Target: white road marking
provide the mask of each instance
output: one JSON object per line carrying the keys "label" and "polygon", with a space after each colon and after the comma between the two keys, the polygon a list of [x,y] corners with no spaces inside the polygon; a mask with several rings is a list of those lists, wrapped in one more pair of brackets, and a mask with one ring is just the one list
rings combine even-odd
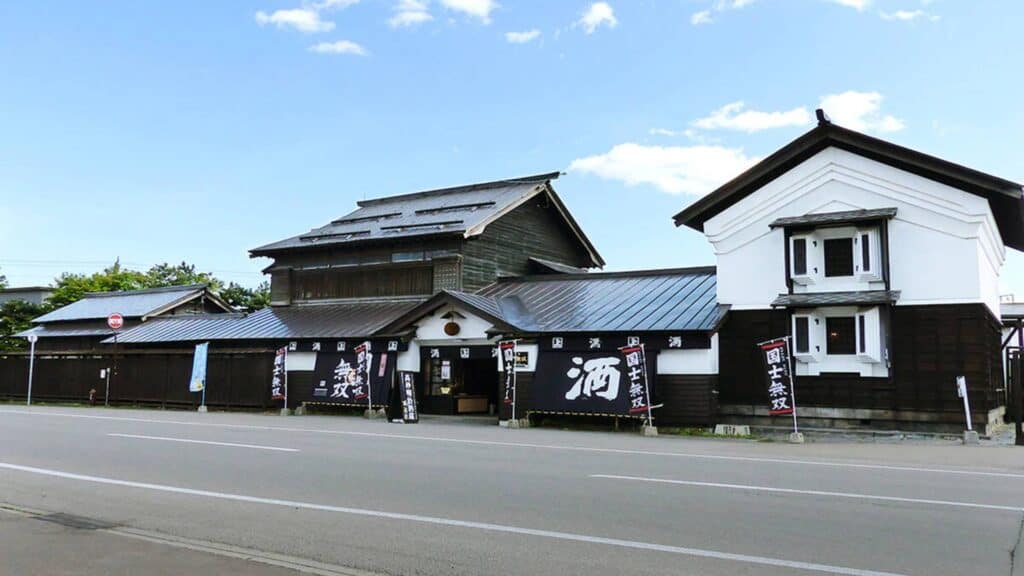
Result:
{"label": "white road marking", "polygon": [[625,548],[770,566],[849,576],[902,576],[893,573],[798,561],[644,542],[506,525],[384,511],[346,507],[211,491],[93,476],[0,462],[0,469],[79,481],[242,502],[339,513],[360,516],[404,521],[538,537],[567,541],[616,546]]}
{"label": "white road marking", "polygon": [[973,508],[1017,512],[1024,512],[1022,507],[965,502],[899,497],[853,493],[783,488],[749,485],[654,478],[604,474],[592,474],[592,478],[638,481],[642,482],[742,490],[749,491],[807,495],[870,500],[911,503]]}
{"label": "white road marking", "polygon": [[108,436],[125,438],[140,439],[163,441],[189,443],[244,448],[288,452],[298,452],[301,451],[297,449],[257,445],[236,443],[212,441],[208,441],[170,437],[166,437],[142,435],[115,433],[109,433]]}
{"label": "white road marking", "polygon": [[0,413],[34,416],[47,416],[189,426],[339,435],[441,442],[461,444],[499,446],[585,452],[714,460],[754,462],[778,464],[878,470],[902,472],[927,473],[1024,479],[1024,474],[1005,472],[888,465],[884,464],[860,463],[725,455],[625,449],[481,440],[400,434],[317,429],[297,427],[270,426],[205,422],[193,422],[127,417],[104,416],[53,412],[39,412],[24,410],[0,409]]}

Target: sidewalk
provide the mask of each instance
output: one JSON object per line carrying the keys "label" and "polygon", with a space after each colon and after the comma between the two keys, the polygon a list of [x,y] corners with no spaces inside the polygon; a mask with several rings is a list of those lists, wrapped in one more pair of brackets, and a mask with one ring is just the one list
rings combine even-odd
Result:
{"label": "sidewalk", "polygon": [[[180,576],[184,574],[241,574],[257,576],[295,576],[299,572],[274,566],[126,536],[104,531],[72,517],[56,517],[54,522],[37,518],[0,509],[0,575],[42,574],[55,576],[68,575],[119,575]],[[64,524],[74,524],[81,527],[72,527]]]}

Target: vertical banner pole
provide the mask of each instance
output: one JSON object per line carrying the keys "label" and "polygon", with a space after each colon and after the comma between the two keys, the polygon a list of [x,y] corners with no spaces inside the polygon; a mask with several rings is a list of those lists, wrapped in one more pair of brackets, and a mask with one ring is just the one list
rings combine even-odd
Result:
{"label": "vertical banner pole", "polygon": [[511,414],[512,420],[516,420],[517,389],[516,375],[515,358],[518,346],[518,340],[513,340],[512,354],[513,360],[510,364],[511,368],[511,374],[506,376],[512,379],[513,384],[512,404],[512,409]]}
{"label": "vertical banner pole", "polygon": [[34,339],[30,341],[30,363],[28,377],[27,406],[31,406],[32,387],[33,383],[34,367],[34,359],[35,341]]}
{"label": "vertical banner pole", "polygon": [[653,428],[653,423],[652,406],[653,400],[651,397],[649,389],[649,384],[646,360],[646,354],[645,343],[640,343],[641,353],[641,358],[644,376],[645,392],[647,403],[648,426]]}
{"label": "vertical banner pole", "polygon": [[284,409],[287,410],[289,406],[288,399],[288,381],[287,358],[288,352],[287,347],[285,347],[284,358],[284,373],[283,377],[284,383]]}
{"label": "vertical banner pole", "polygon": [[791,336],[786,336],[785,339],[787,343],[787,353],[790,376],[790,387],[792,407],[793,409],[792,414],[793,418],[794,434],[799,434],[797,415],[797,408],[795,398],[795,376],[793,360],[793,340]]}
{"label": "vertical banner pole", "polygon": [[368,409],[372,414],[373,409],[372,402],[372,354],[369,350],[369,346],[367,346],[366,357],[366,381],[367,387]]}

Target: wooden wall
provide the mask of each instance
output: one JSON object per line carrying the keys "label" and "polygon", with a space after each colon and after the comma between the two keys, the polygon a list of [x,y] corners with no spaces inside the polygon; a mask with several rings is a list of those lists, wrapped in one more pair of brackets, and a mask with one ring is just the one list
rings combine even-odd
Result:
{"label": "wooden wall", "polygon": [[536,257],[576,267],[590,267],[588,255],[573,233],[569,229],[555,207],[550,204],[546,196],[540,196],[529,201],[488,226],[483,234],[466,240],[463,250],[462,277],[463,290],[473,292],[493,282],[500,276],[525,275],[530,272],[529,257]]}
{"label": "wooden wall", "polygon": [[[963,410],[955,391],[955,377],[962,374],[967,378],[972,411],[984,412],[999,406],[998,388],[1002,387],[1002,373],[999,324],[983,304],[895,306],[892,313],[890,355],[892,362],[889,378],[869,378],[845,374],[797,377],[796,392],[798,406],[900,411],[955,412]],[[758,407],[767,406],[768,402],[762,364],[755,345],[759,342],[789,333],[788,313],[784,310],[759,310],[755,311],[731,311],[719,334],[720,365],[719,384],[719,403]]]}

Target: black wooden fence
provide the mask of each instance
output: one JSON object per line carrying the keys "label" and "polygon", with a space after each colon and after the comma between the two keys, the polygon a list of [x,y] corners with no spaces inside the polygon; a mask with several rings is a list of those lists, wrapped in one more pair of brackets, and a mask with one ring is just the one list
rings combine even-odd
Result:
{"label": "black wooden fence", "polygon": [[[101,376],[101,371],[110,370],[109,398],[110,404],[144,404],[177,407],[198,406],[201,394],[188,392],[193,358],[192,352],[129,350],[113,354],[38,354],[35,359],[32,392],[33,401],[88,402],[91,390],[96,390],[96,403],[103,404],[107,380]],[[206,404],[213,407],[263,409],[280,408],[280,401],[271,402],[269,389],[274,353],[265,351],[223,352],[211,350],[208,358]],[[17,400],[27,398],[29,359],[27,354],[9,353],[0,356],[0,399]]]}

